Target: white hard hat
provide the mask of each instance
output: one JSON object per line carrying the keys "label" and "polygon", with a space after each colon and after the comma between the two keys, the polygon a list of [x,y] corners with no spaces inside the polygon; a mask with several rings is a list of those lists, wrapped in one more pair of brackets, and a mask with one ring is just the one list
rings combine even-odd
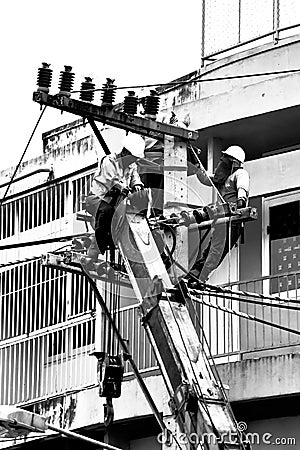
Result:
{"label": "white hard hat", "polygon": [[127,149],[132,155],[138,158],[144,158],[145,142],[143,138],[139,135],[133,133],[129,133],[124,139],[122,143],[123,147]]}
{"label": "white hard hat", "polygon": [[243,149],[239,146],[234,146],[236,145],[228,147],[225,151],[221,152],[226,155],[230,156],[238,161],[242,163],[244,163],[245,159],[245,153]]}

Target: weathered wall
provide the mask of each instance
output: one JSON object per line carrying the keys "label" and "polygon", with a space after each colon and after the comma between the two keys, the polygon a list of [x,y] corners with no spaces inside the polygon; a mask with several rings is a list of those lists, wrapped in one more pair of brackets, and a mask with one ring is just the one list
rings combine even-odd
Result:
{"label": "weathered wall", "polygon": [[[173,109],[181,120],[188,112],[191,116],[191,129],[200,129],[246,117],[260,114],[296,105],[300,103],[299,80],[299,73],[289,73],[291,74],[272,75],[217,81],[189,84],[167,92],[162,97],[162,106],[165,112]],[[298,69],[298,57],[300,49],[300,39],[299,35],[282,40],[277,44],[268,44],[236,54],[209,65],[198,72],[203,80],[237,75]]]}
{"label": "weathered wall", "polygon": [[[41,168],[53,168],[55,178],[57,178],[88,166],[97,162],[97,157],[102,157],[104,153],[89,124],[83,124],[82,118],[78,120],[55,129],[43,134],[43,152],[41,149],[41,156],[29,160],[22,163],[16,177],[27,174]],[[120,150],[120,144],[125,132],[121,130],[110,128],[99,124],[98,127],[111,151],[114,152]],[[10,189],[9,194],[21,192],[26,189],[46,182],[48,177],[48,173],[40,173],[13,184]],[[11,167],[4,170],[0,171],[0,185],[9,181],[16,167]],[[0,195],[5,193],[6,187],[0,190]]]}
{"label": "weathered wall", "polygon": [[234,402],[243,400],[258,399],[269,397],[285,395],[300,394],[300,380],[299,376],[300,364],[300,353],[295,353],[278,356],[269,356],[230,363],[230,364],[219,365],[218,368],[222,381],[230,386],[229,399]]}

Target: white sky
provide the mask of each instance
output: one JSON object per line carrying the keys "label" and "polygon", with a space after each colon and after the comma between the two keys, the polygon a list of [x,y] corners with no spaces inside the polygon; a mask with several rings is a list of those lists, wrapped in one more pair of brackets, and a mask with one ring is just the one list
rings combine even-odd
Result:
{"label": "white sky", "polygon": [[[149,1],[127,0],[104,1],[98,0],[80,1],[76,0],[53,0],[49,1],[33,0],[6,0],[1,3],[0,33],[2,66],[0,78],[1,94],[1,160],[0,171],[17,162],[23,151],[40,113],[38,105],[32,101],[32,93],[36,89],[37,71],[43,61],[50,63],[53,70],[52,94],[57,92],[59,73],[65,65],[72,65],[76,76],[74,88],[79,88],[84,76],[92,74],[97,87],[101,87],[107,76],[115,78],[117,86],[165,82],[196,69],[200,66],[201,40],[201,1],[197,0],[174,1],[170,0],[153,0]],[[42,152],[41,133],[78,118],[48,108],[32,142],[25,159],[38,155]],[[95,96],[95,102],[100,99],[100,92]]]}
{"label": "white sky", "polygon": [[[166,82],[199,68],[201,52],[201,0],[106,0],[48,0],[2,0],[0,14],[0,35],[2,64],[0,73],[1,105],[1,170],[18,162],[40,113],[38,105],[32,101],[32,93],[36,89],[37,71],[43,61],[50,63],[53,70],[51,94],[57,93],[59,73],[65,65],[72,65],[76,76],[74,88],[78,90],[85,75],[93,76],[97,87],[101,87],[107,77],[115,78],[117,86]],[[233,44],[236,40],[238,0],[207,0],[206,28],[210,36],[207,48]],[[273,0],[242,0],[242,39],[247,39],[257,32],[257,22],[265,33],[272,25]],[[78,118],[47,107],[45,114],[26,155],[25,160],[42,153],[41,133]],[[300,21],[300,0],[281,0],[281,26]],[[93,101],[100,102],[100,92]]]}

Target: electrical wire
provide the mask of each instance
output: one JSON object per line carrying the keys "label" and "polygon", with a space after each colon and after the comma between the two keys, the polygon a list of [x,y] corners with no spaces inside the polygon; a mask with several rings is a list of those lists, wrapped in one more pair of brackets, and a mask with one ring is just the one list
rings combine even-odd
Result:
{"label": "electrical wire", "polygon": [[[219,385],[220,390],[222,394],[224,400],[230,413],[232,419],[236,426],[237,430],[238,430],[237,422],[230,403],[224,388],[222,381],[220,377],[219,372],[216,366],[215,359],[212,354],[210,346],[203,327],[200,320],[198,313],[196,309],[194,301],[190,301],[186,304],[192,306],[199,328],[199,329],[207,347],[209,354],[210,359],[212,362],[217,380]],[[240,436],[238,435],[241,446],[242,445],[243,449],[245,449],[244,443],[240,440]],[[191,300],[189,294],[187,299]],[[204,352],[204,347],[203,350]]]}
{"label": "electrical wire", "polygon": [[[218,305],[214,305],[209,302],[203,300],[199,300],[199,298],[194,295],[193,298],[197,299],[197,301],[201,301],[207,306],[222,310],[224,312],[230,313],[241,317],[247,319],[255,321],[289,332],[300,335],[300,331],[279,325],[272,322],[266,321],[255,316],[244,313],[240,311],[238,312],[222,306]],[[209,289],[206,289],[206,283],[201,285],[204,287],[201,291],[196,291],[198,295],[208,295],[212,293]],[[188,273],[184,267],[179,263],[175,259],[173,264],[176,264],[184,273],[188,275]],[[253,297],[257,295],[260,298],[264,296],[262,294],[248,293],[250,297],[253,296]],[[283,300],[278,297],[274,297],[266,296],[266,298],[272,299],[278,299]],[[208,285],[211,288],[216,289],[220,288],[218,286]],[[244,291],[237,291],[237,293],[241,293],[246,294]],[[227,290],[221,287],[221,292],[225,291]],[[230,294],[231,293],[235,293],[234,291],[228,290]],[[196,277],[192,277],[199,281]]]}
{"label": "electrical wire", "polygon": [[[214,292],[212,296],[236,301],[243,303],[247,303],[269,307],[271,307],[296,311],[300,311],[300,307],[289,305],[287,305],[283,303],[276,303],[266,302],[255,300],[248,299],[244,298],[240,298],[234,297],[234,293],[232,290],[232,295],[227,295],[220,292]],[[200,292],[196,289],[192,289],[190,288],[191,291],[199,293]],[[204,289],[205,290],[201,290],[201,292],[208,292]],[[209,291],[210,295],[212,291]],[[281,301],[285,301],[282,298]],[[299,304],[299,301],[296,302]]]}
{"label": "electrical wire", "polygon": [[25,155],[34,135],[37,128],[39,124],[46,109],[47,105],[45,105],[42,110],[40,115],[36,123],[28,141],[18,163],[15,168],[14,172],[10,180],[3,197],[0,200],[0,206],[2,206],[5,199],[13,182],[16,175]]}
{"label": "electrical wire", "polygon": [[228,80],[235,79],[239,79],[264,76],[277,75],[283,74],[296,73],[300,72],[300,69],[289,69],[289,70],[262,72],[254,73],[250,74],[236,75],[222,77],[208,78],[202,79],[205,73],[198,75],[195,77],[188,80],[182,81],[173,81],[169,82],[152,84],[136,85],[116,87],[110,87],[100,88],[81,90],[74,90],[70,92],[74,93],[87,92],[92,92],[114,90],[139,89],[143,88],[176,86],[179,87],[189,84],[194,83],[198,83],[207,82]]}
{"label": "electrical wire", "polygon": [[[251,292],[238,290],[234,291],[231,289],[220,286],[210,285],[212,284],[205,283],[205,287],[208,291],[209,290],[222,293],[227,294],[239,295],[243,297],[247,297],[273,301],[274,300],[279,301],[277,302],[281,302],[284,300],[279,296],[274,296]],[[299,304],[299,301],[297,301],[287,300],[290,302]],[[199,280],[195,277],[198,282]]]}
{"label": "electrical wire", "polygon": [[109,311],[106,304],[97,287],[96,283],[87,272],[82,268],[81,274],[83,275],[90,285],[104,313],[108,320],[109,325],[112,327],[121,346],[127,358],[130,363],[135,374],[138,382],[155,417],[162,431],[166,431],[172,436],[174,440],[177,444],[180,449],[183,450],[174,433],[170,431],[164,423],[162,419],[151,395],[143,379],[140,374],[139,370],[136,365],[122,336],[118,327]]}
{"label": "electrical wire", "polygon": [[[186,353],[190,363],[191,368],[195,378],[196,383],[194,387],[196,387],[199,391],[198,395],[203,401],[202,405],[208,416],[211,423],[212,428],[217,437],[220,438],[220,434],[214,423],[208,407],[208,404],[200,386],[197,382],[197,377],[186,347],[181,330],[180,326],[174,313],[169,299],[168,295],[166,295],[169,305],[173,315],[173,317],[178,328],[181,339],[183,344],[185,348]],[[168,255],[172,262],[174,262],[174,259],[168,248],[169,247],[166,247]],[[182,297],[185,298],[183,291],[181,287],[180,283],[178,283],[179,288],[181,292]],[[173,233],[175,245],[176,248],[176,235],[173,229]],[[202,345],[203,352],[205,353],[203,347]]]}
{"label": "electrical wire", "polygon": [[[168,302],[170,308],[175,322],[177,326],[181,340],[185,350],[186,355],[189,361],[190,365],[194,378],[194,389],[199,390],[198,395],[202,400],[201,404],[209,418],[213,430],[216,436],[220,437],[219,431],[217,429],[212,419],[208,406],[206,399],[202,392],[201,386],[197,382],[197,376],[194,367],[190,358],[186,344],[184,340],[180,325],[174,312],[168,295],[165,289],[166,298]],[[174,253],[176,246],[176,235],[171,226],[169,228],[173,237],[173,244],[172,248]],[[166,250],[169,258],[173,262],[173,257],[168,247],[166,245]],[[197,434],[197,429],[195,425],[193,420],[191,420],[192,427]],[[157,216],[156,216],[154,208],[151,208],[155,220],[157,221]]]}
{"label": "electrical wire", "polygon": [[[184,341],[181,329],[177,319],[175,315],[170,301],[168,295],[165,296],[168,302],[175,322],[177,326],[182,343],[185,349],[185,352],[190,364],[190,367],[193,373],[195,380],[195,387],[199,388],[200,392],[200,397],[202,397],[203,401],[202,405],[207,414],[211,421],[212,427],[214,429],[218,432],[215,427],[212,421],[209,410],[207,406],[205,397],[202,393],[201,388],[197,382],[197,377],[188,352],[185,341]],[[174,252],[176,247],[176,235],[173,229],[169,226],[173,239],[172,252]],[[157,224],[157,217],[155,211],[153,207],[151,207],[151,211],[154,217]],[[167,245],[166,250],[168,255],[172,260],[172,254]],[[195,425],[193,420],[191,420],[191,424],[196,434],[197,433],[197,429]],[[167,326],[166,322],[165,324],[166,328]],[[166,291],[165,292],[167,295]]]}
{"label": "electrical wire", "polygon": [[[234,291],[231,289],[220,286],[213,285],[208,283],[200,283],[198,278],[189,272],[181,265],[174,259],[174,264],[175,264],[191,278],[198,282],[202,287],[201,291],[205,290],[207,292],[212,290],[214,294],[216,293],[229,294],[230,296],[234,295],[238,295],[244,297],[256,298],[260,299],[265,300],[277,301],[281,303],[286,300],[278,296],[274,296],[257,293],[247,291],[243,291],[239,290]],[[288,299],[287,302],[292,303],[299,304],[299,300]],[[268,306],[275,306],[272,304],[265,304]],[[243,299],[237,299],[241,301]]]}
{"label": "electrical wire", "polygon": [[295,334],[300,336],[300,331],[286,327],[283,326],[257,317],[240,311],[236,311],[226,307],[219,305],[215,305],[209,302],[202,297],[206,294],[202,292],[202,296],[201,300],[200,298],[196,296],[191,294],[191,299],[200,302],[209,307],[220,310],[227,313],[232,314],[245,319],[258,322],[267,325],[280,329],[280,330]]}
{"label": "electrical wire", "polygon": [[[208,416],[211,423],[212,428],[217,437],[219,438],[221,437],[219,432],[215,425],[211,415],[208,407],[208,403],[202,391],[201,387],[197,382],[197,376],[191,360],[188,354],[188,351],[185,343],[183,337],[180,326],[176,317],[173,311],[169,298],[166,291],[165,292],[166,296],[175,321],[179,331],[183,345],[184,345],[186,353],[190,363],[191,368],[195,378],[195,386],[196,390],[199,390],[198,396],[202,399],[204,408]],[[180,292],[184,299],[184,295],[181,287],[180,284],[178,284]]]}

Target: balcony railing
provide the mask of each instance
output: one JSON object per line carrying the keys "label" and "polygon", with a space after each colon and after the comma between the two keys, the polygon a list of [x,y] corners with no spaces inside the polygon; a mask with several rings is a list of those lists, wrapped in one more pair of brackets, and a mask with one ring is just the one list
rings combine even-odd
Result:
{"label": "balcony railing", "polygon": [[[282,326],[300,331],[300,311],[294,310],[287,310],[284,306],[300,306],[300,272],[291,272],[286,274],[264,276],[257,279],[234,283],[229,286],[233,289],[236,289],[248,292],[255,292],[260,294],[276,296],[282,298],[281,307],[269,306],[244,302],[240,302],[240,310],[246,313],[254,316]],[[296,346],[300,344],[300,337],[296,334],[278,329],[252,321],[247,321],[241,318],[240,337],[240,352],[243,353],[261,351],[275,349],[279,347],[283,347]],[[278,304],[278,301],[270,301],[272,302]],[[246,296],[243,300],[248,300]],[[299,301],[299,305],[296,302]]]}

